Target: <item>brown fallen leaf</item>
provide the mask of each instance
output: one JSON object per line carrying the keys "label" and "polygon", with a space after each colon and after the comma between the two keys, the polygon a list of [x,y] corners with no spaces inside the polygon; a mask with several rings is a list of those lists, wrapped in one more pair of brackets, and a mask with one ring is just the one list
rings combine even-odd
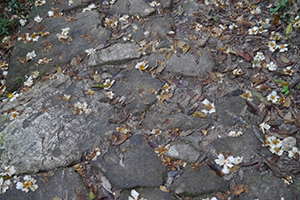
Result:
{"label": "brown fallen leaf", "polygon": [[283,106],[289,108],[291,104],[291,102],[290,97],[289,97],[285,98],[285,100]]}
{"label": "brown fallen leaf", "polygon": [[128,135],[120,132],[113,132],[110,138],[110,141],[112,145],[119,145],[126,141],[128,139]]}
{"label": "brown fallen leaf", "polygon": [[168,60],[173,54],[173,52],[169,51],[165,54],[165,59]]}
{"label": "brown fallen leaf", "polygon": [[242,52],[237,52],[237,55],[243,58],[247,61],[250,61],[251,60],[251,56],[249,54]]}
{"label": "brown fallen leaf", "polygon": [[284,118],[283,112],[276,106],[274,106],[278,114],[281,118]]}

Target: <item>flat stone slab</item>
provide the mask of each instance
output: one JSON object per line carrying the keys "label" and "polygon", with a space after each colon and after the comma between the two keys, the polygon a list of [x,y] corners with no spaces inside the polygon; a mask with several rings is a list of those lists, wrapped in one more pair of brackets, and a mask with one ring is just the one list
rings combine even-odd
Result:
{"label": "flat stone slab", "polygon": [[185,76],[198,76],[205,73],[207,70],[211,70],[213,69],[215,65],[214,63],[214,59],[210,53],[202,49],[200,50],[201,54],[200,58],[198,59],[198,63],[195,62],[195,59],[193,55],[189,52],[185,54],[178,56],[175,54],[172,55],[169,60],[166,61],[166,67],[164,71],[167,72],[177,73],[182,75]]}
{"label": "flat stone slab", "polygon": [[[206,194],[216,192],[221,190],[225,190],[229,189],[229,183],[225,181],[220,177],[210,170],[210,168],[205,164],[201,165],[199,170],[194,170],[190,167],[185,168],[183,172],[179,178],[175,180],[170,189],[176,193],[176,194],[183,195],[194,196],[202,194]],[[203,181],[198,181],[201,180]]]}
{"label": "flat stone slab", "polygon": [[128,189],[136,187],[157,187],[163,183],[163,179],[166,173],[166,168],[163,166],[161,161],[147,143],[148,142],[144,141],[140,135],[134,135],[125,142],[119,146],[121,150],[120,154],[124,156],[122,160],[117,154],[115,148],[108,151],[103,157],[99,157],[97,161],[93,161],[92,164],[93,169],[98,170],[105,175],[110,182],[113,187],[117,189]]}
{"label": "flat stone slab", "polygon": [[[157,200],[155,199],[164,200],[175,200],[176,198],[170,193],[163,192],[157,188],[137,188],[139,189],[134,189],[141,195],[138,197],[143,198],[144,198],[148,200]],[[119,199],[122,199],[127,200],[131,193],[131,191],[129,190],[123,190],[120,195]]]}
{"label": "flat stone slab", "polygon": [[129,71],[124,71],[120,73],[125,77],[121,79],[123,81],[118,81],[114,84],[113,91],[121,97],[124,96],[128,96],[128,101],[134,100],[132,103],[126,104],[125,108],[132,113],[142,114],[151,105],[156,101],[157,101],[156,94],[152,93],[151,90],[158,91],[163,87],[163,83],[158,79],[151,78],[151,74],[147,72],[143,73],[136,69],[133,69]]}
{"label": "flat stone slab", "polygon": [[[40,173],[36,175],[30,176],[37,180],[36,184],[38,185],[38,189],[33,192],[31,191],[27,193],[16,188],[16,183],[12,183],[9,189],[5,193],[1,194],[1,199],[12,200],[17,200],[24,199],[22,200],[43,199],[55,200],[72,199],[76,199],[84,197],[87,199],[89,194],[89,192],[81,179],[78,173],[75,172],[73,168],[61,168],[53,171],[49,171],[45,173]],[[23,176],[19,176],[19,180],[23,182]]]}
{"label": "flat stone slab", "polygon": [[[42,22],[34,25],[30,30],[25,27],[21,29],[20,36],[24,33],[30,33],[28,34],[49,31],[50,35],[43,37],[39,37],[38,41],[25,44],[22,40],[17,42],[14,48],[14,52],[10,59],[10,65],[7,80],[7,91],[13,91],[20,85],[13,80],[18,77],[23,77],[33,71],[37,70],[47,72],[51,70],[55,66],[61,66],[69,62],[72,58],[77,56],[77,54],[86,54],[85,49],[94,48],[99,45],[105,43],[110,35],[110,31],[109,31],[100,25],[102,17],[97,11],[78,12],[74,17],[75,20],[67,23],[68,16],[65,16],[53,18],[46,17],[47,13],[52,8],[48,7],[48,11],[42,10],[33,12],[30,17],[32,21],[35,16],[39,15],[44,18]],[[61,33],[63,28],[67,28],[68,26],[70,29],[68,35],[72,40],[67,43],[62,43],[56,35]],[[35,50],[36,57],[27,62],[21,63],[18,58],[25,59],[28,52],[31,52]],[[38,61],[44,58],[53,59],[46,64],[39,65]],[[42,30],[37,29],[42,26]],[[49,49],[45,50],[48,45]],[[58,7],[57,5],[53,7]]]}
{"label": "flat stone slab", "polygon": [[121,15],[138,15],[141,17],[145,17],[154,12],[155,10],[154,8],[149,5],[146,1],[134,0],[129,0],[127,1],[116,1],[116,3],[112,5],[109,11],[114,14],[115,13]]}
{"label": "flat stone slab", "polygon": [[[34,86],[30,92],[23,95],[11,102],[8,102],[1,106],[1,110],[6,111],[13,108],[23,113],[13,121],[9,121],[10,115],[2,114],[0,116],[1,120],[5,125],[1,131],[2,137],[0,146],[1,152],[0,164],[11,165],[16,167],[17,173],[32,172],[36,172],[42,170],[48,170],[62,166],[66,166],[79,161],[81,156],[84,151],[98,145],[105,136],[104,134],[111,129],[116,129],[107,120],[114,115],[113,106],[97,101],[106,95],[101,92],[96,92],[92,97],[82,90],[88,91],[89,87],[93,84],[91,80],[81,81],[71,80],[68,76],[61,74],[56,74],[57,79],[40,82]],[[79,103],[84,107],[83,103],[86,103],[86,111],[74,106]],[[68,101],[64,95],[70,95]]]}
{"label": "flat stone slab", "polygon": [[118,43],[109,47],[101,50],[90,56],[88,63],[90,67],[106,64],[119,64],[127,62],[133,59],[138,59],[141,55],[141,54],[138,50],[138,46],[132,43],[128,43],[122,44],[123,43]]}
{"label": "flat stone slab", "polygon": [[172,157],[176,159],[184,160],[190,163],[194,163],[197,162],[197,161],[203,153],[196,149],[193,145],[185,143],[186,142],[178,141],[180,142],[175,142],[170,144],[170,146],[169,150],[163,155]]}
{"label": "flat stone slab", "polygon": [[[293,195],[294,195],[292,191],[297,191],[295,190],[290,190],[290,188],[285,185],[283,180],[280,178],[275,177],[272,173],[270,173],[263,175],[259,172],[254,169],[254,168],[251,169],[247,168],[249,169],[243,171],[242,176],[236,176],[235,181],[235,185],[247,185],[249,192],[244,192],[239,195],[238,198],[242,200],[255,199],[279,199],[282,197],[285,199],[293,199]],[[294,187],[292,182],[292,187]],[[299,183],[298,186],[299,188]]]}

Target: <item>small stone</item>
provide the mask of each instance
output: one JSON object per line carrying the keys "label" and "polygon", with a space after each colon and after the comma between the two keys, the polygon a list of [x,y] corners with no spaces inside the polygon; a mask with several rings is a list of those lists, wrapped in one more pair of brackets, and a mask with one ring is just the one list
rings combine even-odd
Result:
{"label": "small stone", "polygon": [[190,144],[187,144],[183,142],[176,142],[172,144],[171,145],[169,149],[165,154],[165,156],[167,156],[182,160],[184,160],[190,163],[194,163],[197,161],[201,154],[197,149]]}
{"label": "small stone", "polygon": [[292,149],[292,147],[295,147],[296,145],[296,139],[293,137],[288,137],[282,140],[282,145],[281,149],[284,151],[288,151]]}

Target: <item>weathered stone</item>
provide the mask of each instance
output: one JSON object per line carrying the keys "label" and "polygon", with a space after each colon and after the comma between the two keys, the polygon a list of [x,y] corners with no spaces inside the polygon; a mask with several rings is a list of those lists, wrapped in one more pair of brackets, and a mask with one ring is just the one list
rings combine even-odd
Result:
{"label": "weathered stone", "polygon": [[286,137],[288,138],[284,138],[282,141],[282,145],[281,149],[284,151],[288,151],[292,149],[292,148],[296,146],[296,138],[292,137]]}
{"label": "weathered stone", "polygon": [[[24,33],[40,32],[35,29],[41,24],[47,27],[43,31],[49,31],[50,35],[43,38],[41,36],[38,41],[26,44],[22,41],[17,42],[14,48],[14,53],[11,57],[9,71],[7,78],[7,91],[13,91],[20,85],[14,81],[17,77],[23,77],[33,71],[37,70],[47,72],[51,70],[55,65],[60,66],[69,62],[74,57],[81,53],[84,54],[86,49],[93,48],[100,44],[104,44],[109,36],[109,31],[99,25],[101,22],[101,18],[99,13],[95,11],[90,11],[82,13],[82,12],[76,14],[76,21],[72,21],[66,24],[67,16],[52,18],[46,17],[46,13],[35,12],[45,18],[40,24],[36,24],[32,29],[23,28],[21,31],[20,36]],[[56,34],[62,33],[62,29],[67,27],[71,28],[68,35],[73,39],[69,44],[63,44],[58,38]],[[36,56],[32,60],[23,64],[19,62],[18,58],[26,58],[27,53],[35,50]],[[43,65],[38,65],[39,59],[43,59],[45,57],[53,61]],[[94,38],[90,44],[82,35],[87,35]],[[52,44],[48,52],[43,50],[46,43]]]}
{"label": "weathered stone", "polygon": [[202,74],[208,70],[212,70],[215,66],[214,62],[214,58],[210,55],[210,53],[202,49],[201,50],[201,56],[198,60],[198,63],[195,62],[195,59],[193,55],[189,52],[185,54],[178,56],[175,54],[172,55],[169,60],[166,61],[166,67],[164,71],[167,72],[177,73],[186,76],[198,76]]}
{"label": "weathered stone", "polygon": [[[68,168],[64,169],[63,168],[53,171],[49,171],[45,173],[40,173],[36,175],[30,176],[37,180],[36,184],[38,185],[38,189],[33,192],[31,191],[27,193],[16,188],[16,183],[12,183],[12,186],[3,194],[1,194],[1,199],[12,200],[18,200],[23,199],[21,200],[44,199],[54,200],[63,199],[75,199],[79,198],[79,194],[82,197],[88,198],[89,192],[86,188],[81,179],[79,175],[75,172],[73,168]],[[23,176],[19,176],[19,181],[23,182]]]}
{"label": "weathered stone", "polygon": [[[256,171],[253,167],[252,169],[247,168],[247,170],[243,170],[243,172],[241,176],[237,176],[234,180],[235,181],[235,185],[243,185],[247,187],[249,191],[250,192],[245,192],[241,193],[238,197],[238,199],[242,200],[257,199],[280,199],[281,196],[285,199],[293,199],[293,193],[290,189],[289,187],[285,186],[284,181],[280,178],[275,177],[272,173],[262,176],[260,172]],[[268,191],[273,191],[271,192]]]}
{"label": "weathered stone", "polygon": [[246,105],[246,104],[243,98],[239,97],[230,97],[225,100],[219,102],[215,104],[216,109],[216,113],[219,117],[219,123],[227,127],[231,127],[237,125],[245,125],[246,122],[245,121],[240,115],[240,114]]}
{"label": "weathered stone", "polygon": [[112,5],[110,9],[109,9],[112,14],[125,15],[138,15],[141,17],[145,17],[154,12],[155,12],[155,8],[151,7],[149,4],[144,1],[136,0],[130,0],[126,1],[118,1],[114,4]]}
{"label": "weathered stone", "polygon": [[138,59],[141,55],[137,48],[138,48],[135,44],[131,43],[127,43],[123,44],[119,43],[112,46],[99,51],[94,54],[90,56],[88,64],[92,67],[94,66],[106,64],[119,64],[127,62],[134,59]]}
{"label": "weathered stone", "polygon": [[152,78],[150,73],[147,72],[143,73],[136,69],[131,69],[133,70],[120,72],[124,76],[123,81],[118,81],[114,86],[113,91],[120,96],[125,96],[130,94],[126,101],[130,101],[133,99],[135,100],[129,104],[125,105],[125,109],[133,113],[140,114],[144,112],[148,107],[154,103],[157,99],[155,94],[151,93],[151,90],[159,91],[162,88],[163,84],[160,80]]}
{"label": "weathered stone", "polygon": [[128,189],[136,187],[157,187],[163,183],[163,176],[165,175],[166,171],[165,167],[162,164],[160,159],[156,156],[154,152],[149,146],[142,138],[140,135],[134,135],[119,147],[124,151],[120,152],[124,157],[123,159],[115,153],[116,148],[109,151],[102,157],[92,163],[92,167],[101,171],[107,178],[110,182],[114,188],[121,189]]}
{"label": "weathered stone", "polygon": [[[205,164],[201,165],[199,171],[193,169],[189,167],[185,168],[184,171],[179,178],[175,180],[171,187],[171,190],[175,192],[177,194],[182,194],[186,195],[193,196],[201,194],[216,192],[216,191],[225,190],[229,188],[229,183],[224,181],[221,177],[219,177],[213,173],[209,172],[211,171],[209,167]],[[201,180],[203,181],[198,181]]]}
{"label": "weathered stone", "polygon": [[[16,109],[22,111],[22,114],[12,122],[6,119],[6,128],[0,131],[4,134],[1,140],[1,164],[16,166],[17,173],[32,172],[36,172],[42,170],[48,170],[57,167],[69,165],[79,160],[84,151],[98,145],[106,132],[114,128],[108,122],[108,118],[113,115],[113,107],[108,104],[101,103],[96,100],[102,98],[106,95],[97,91],[93,97],[82,92],[82,89],[88,89],[92,85],[91,81],[78,81],[72,80],[67,76],[61,74],[57,74],[57,79],[51,80],[44,82],[40,82],[33,87],[31,92],[23,95],[14,101],[19,101],[19,105],[13,107]],[[77,115],[72,114],[75,112],[74,104],[78,102],[82,103],[86,102],[91,113],[89,114],[85,113]],[[61,97],[65,94],[70,95],[69,101],[64,101]],[[11,108],[10,101],[1,108],[4,110]]]}
{"label": "weathered stone", "polygon": [[170,146],[169,150],[163,155],[167,156],[174,157],[172,158],[184,160],[190,163],[196,163],[202,153],[190,144],[189,144],[179,141],[180,142],[175,142],[170,144]]}
{"label": "weathered stone", "polygon": [[[175,128],[180,128],[181,130],[200,129],[204,128],[206,126],[213,124],[211,115],[209,115],[205,118],[201,118],[191,115],[187,115],[188,110],[192,108],[189,102],[192,97],[185,95],[185,88],[175,88],[173,96],[169,99],[162,103],[158,101],[156,105],[151,111],[148,111],[146,116],[143,122],[143,128],[153,129],[154,128],[158,128],[163,130]],[[178,105],[182,105],[184,112],[180,110]]]}
{"label": "weathered stone", "polygon": [[[157,188],[140,188],[138,189],[134,189],[140,194],[140,198],[144,198],[148,200],[175,200],[175,199],[171,193],[167,193],[163,192]],[[123,190],[120,195],[119,199],[122,199],[127,200],[131,193],[131,191],[129,190]]]}

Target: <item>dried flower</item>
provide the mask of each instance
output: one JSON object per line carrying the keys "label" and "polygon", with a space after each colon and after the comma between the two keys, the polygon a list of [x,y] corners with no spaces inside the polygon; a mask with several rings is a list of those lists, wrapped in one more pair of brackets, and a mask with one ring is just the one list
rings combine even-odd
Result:
{"label": "dried flower", "polygon": [[47,15],[49,16],[47,17],[53,17],[54,16],[54,12],[52,11],[48,11]]}
{"label": "dried flower", "polygon": [[276,41],[270,41],[268,44],[269,49],[272,53],[273,52],[276,50],[277,46],[276,45]]}
{"label": "dried flower", "polygon": [[272,103],[276,103],[278,101],[279,97],[278,95],[277,97],[277,92],[276,91],[272,91],[272,93],[267,96],[268,101],[272,101]]}
{"label": "dried flower", "polygon": [[241,131],[230,131],[227,135],[231,137],[237,137],[243,134]]}
{"label": "dried flower", "polygon": [[25,26],[27,22],[27,19],[20,19],[19,22],[21,25],[21,26]]}
{"label": "dried flower", "polygon": [[286,75],[290,75],[291,76],[294,72],[295,71],[290,68],[292,67],[286,67],[286,69],[283,69],[284,74]]}
{"label": "dried flower", "polygon": [[143,62],[138,62],[135,67],[135,68],[141,70],[139,71],[143,72],[147,69],[148,65],[147,63],[149,62],[146,61],[141,61]]}
{"label": "dried flower", "polygon": [[38,15],[34,18],[34,22],[35,20],[38,24],[39,23],[44,19],[42,18]]}
{"label": "dried flower", "polygon": [[203,101],[202,102],[206,108],[208,108],[208,110],[206,109],[203,109],[202,112],[206,114],[208,113],[211,114],[216,112],[216,110],[214,104],[215,103],[211,103],[206,99]]}
{"label": "dried flower", "polygon": [[90,11],[95,8],[96,8],[96,5],[93,3],[88,6],[89,7],[84,8],[82,12]]}
{"label": "dried flower", "polygon": [[46,0],[36,0],[35,3],[36,8],[38,6],[40,6],[46,3]]}
{"label": "dried flower", "polygon": [[0,179],[0,194],[3,194],[4,193],[8,190],[10,185],[11,185],[11,181],[9,180],[4,180],[4,179],[2,176]]}
{"label": "dried flower", "polygon": [[273,62],[271,61],[270,63],[266,65],[268,68],[268,70],[272,71],[276,71],[277,67],[277,65]]}
{"label": "dried flower", "polygon": [[280,52],[283,52],[288,51],[288,47],[287,49],[288,44],[280,44],[282,45],[277,45],[276,48],[279,49]]}
{"label": "dried flower", "polygon": [[288,151],[288,156],[291,157],[296,158],[296,155],[299,154],[300,156],[300,152],[297,147],[293,147],[292,150]]}
{"label": "dried flower", "polygon": [[36,191],[38,189],[38,185],[34,183],[36,183],[36,180],[29,175],[25,175],[23,179],[24,179],[24,182],[17,182],[16,190],[17,189],[21,189],[21,190],[26,192],[27,194],[29,191],[30,188],[31,190],[32,191]]}
{"label": "dried flower", "polygon": [[271,126],[267,124],[264,122],[259,125],[261,130],[262,130],[263,134],[264,133],[270,129],[271,127]]}
{"label": "dried flower", "polygon": [[253,101],[252,96],[252,95],[251,91],[247,90],[242,94],[239,96],[250,101]]}
{"label": "dried flower", "polygon": [[86,49],[85,51],[89,57],[90,54],[91,55],[93,55],[95,53],[96,49],[92,48],[88,49]]}
{"label": "dried flower", "polygon": [[33,52],[28,52],[26,56],[26,61],[30,61],[31,60],[35,57],[36,57],[35,51],[31,51]]}
{"label": "dried flower", "polygon": [[259,30],[259,28],[255,26],[254,27],[249,29],[248,31],[250,35],[257,35],[257,34]]}

